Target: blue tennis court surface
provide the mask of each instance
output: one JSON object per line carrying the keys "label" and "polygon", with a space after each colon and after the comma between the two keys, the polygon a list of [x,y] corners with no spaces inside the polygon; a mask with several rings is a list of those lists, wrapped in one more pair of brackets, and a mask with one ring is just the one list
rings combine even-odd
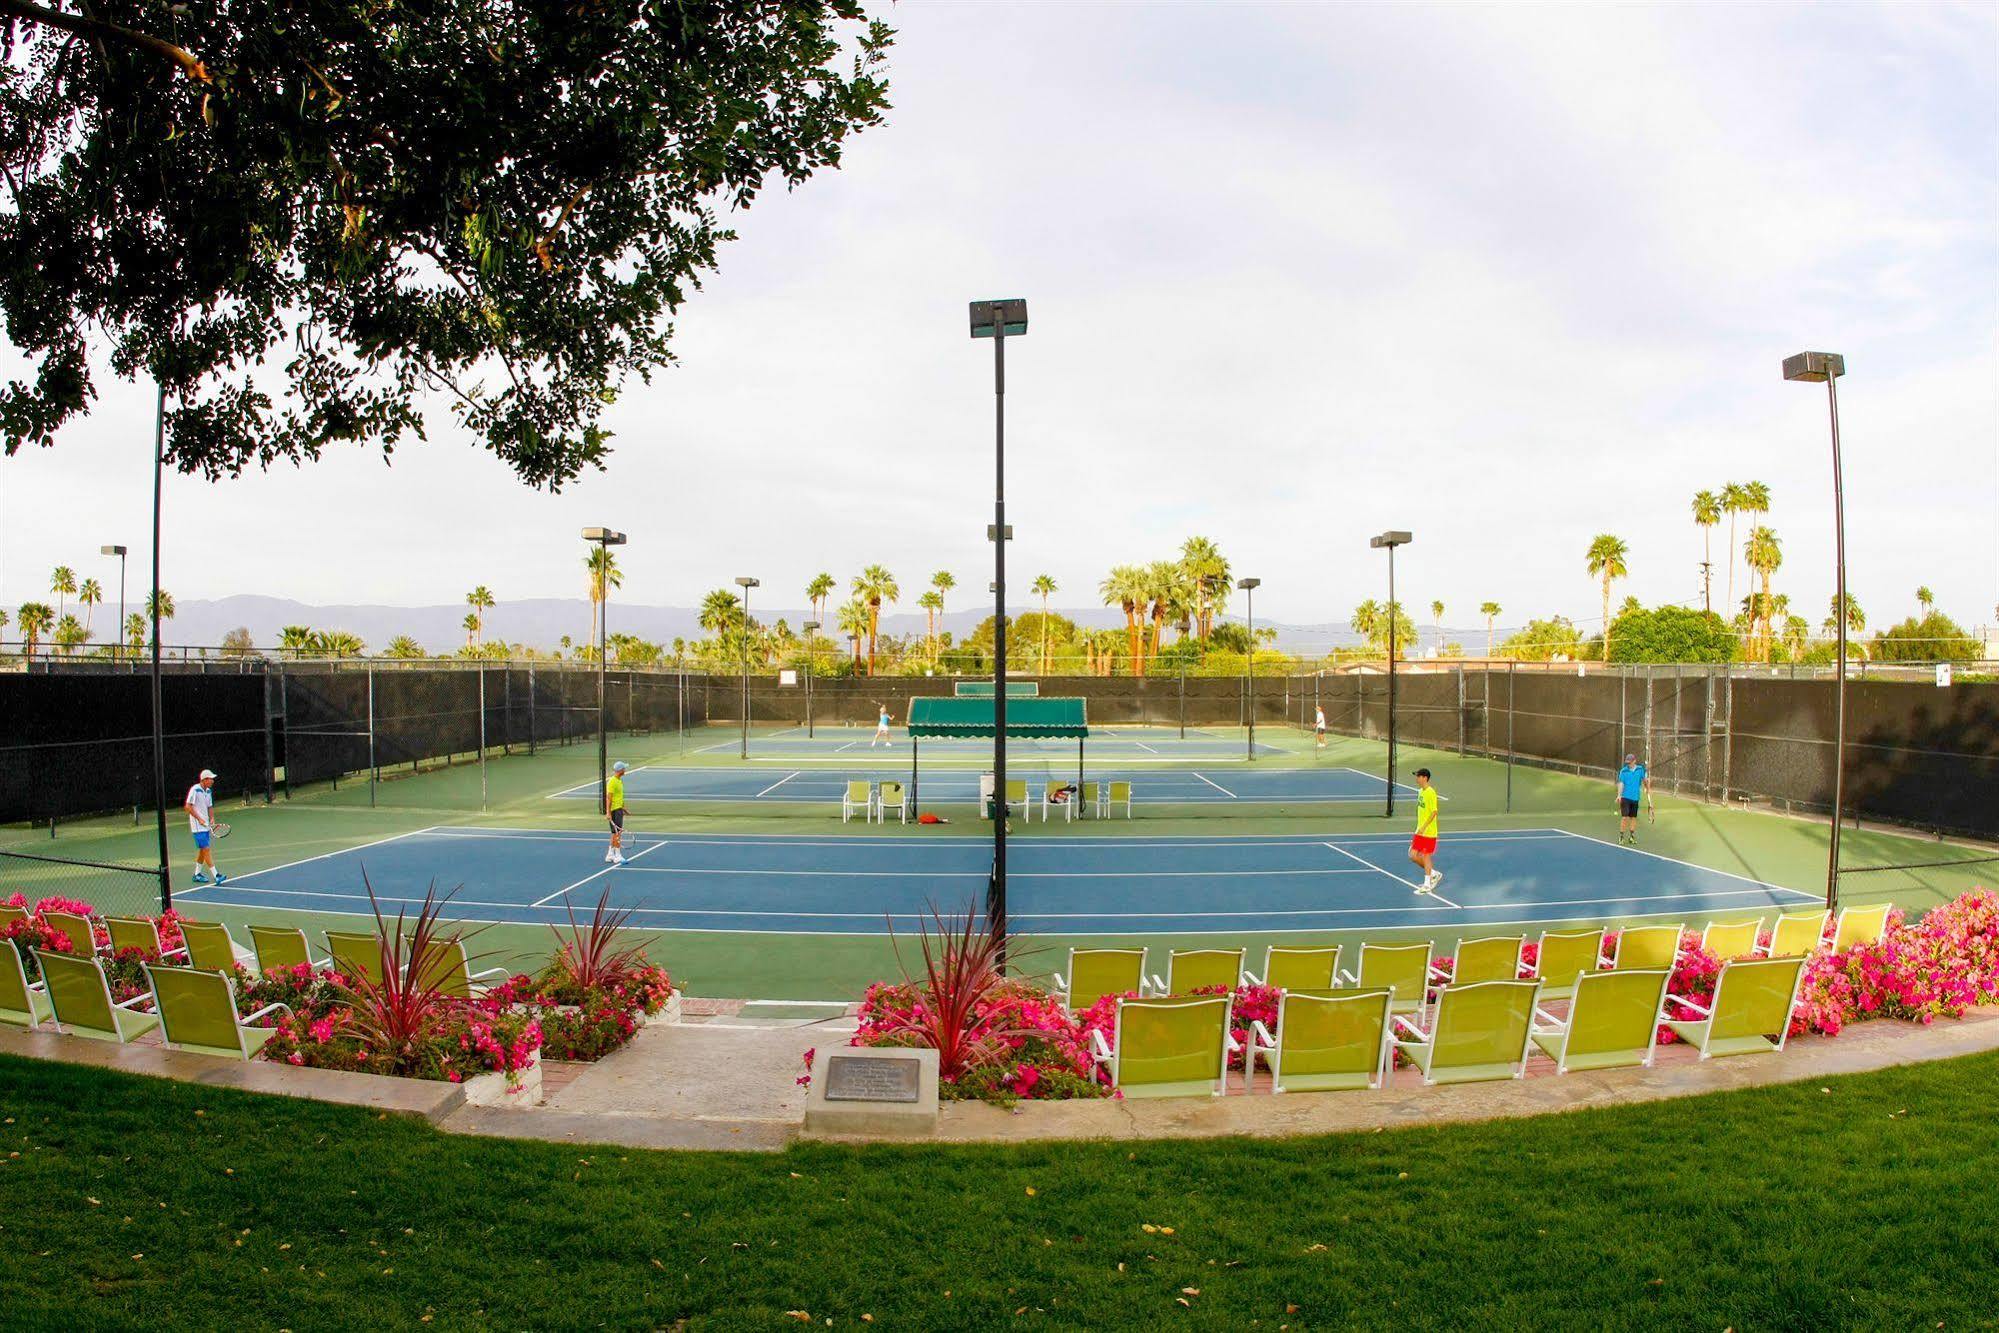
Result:
{"label": "blue tennis court surface", "polygon": [[[1177,727],[1133,726],[1127,727],[1091,727],[1085,754],[1098,757],[1109,756],[1132,762],[1247,761],[1247,734],[1187,728],[1184,738]],[[747,757],[754,762],[844,762],[873,753],[896,753],[907,759],[912,743],[903,727],[891,728],[891,740],[877,743],[872,727],[820,728],[811,736],[801,727],[773,732],[751,732]],[[1007,754],[1073,761],[1079,751],[1076,740],[1011,736]],[[990,757],[993,749],[991,739],[933,738],[919,742],[920,754],[942,758]],[[693,749],[690,754],[739,757],[743,743],[722,731],[713,743]],[[1257,754],[1280,754],[1280,748],[1259,740]]]}
{"label": "blue tennis court surface", "polygon": [[[1131,770],[1085,768],[1085,779],[1096,782],[1131,781],[1134,804],[1323,803],[1382,802],[1387,788],[1382,776],[1350,768],[1240,768],[1207,772],[1179,769]],[[817,803],[836,811],[848,780],[909,780],[906,754],[900,767],[892,759],[877,767],[851,767],[843,769],[633,768],[625,776],[628,801]],[[918,794],[923,805],[976,805],[981,773],[966,769],[940,769],[919,773]],[[1074,782],[1075,769],[1049,764],[1029,772],[1012,771],[1011,776],[1028,780],[1031,800],[1038,806],[1046,781]],[[594,781],[555,793],[554,798],[598,803],[599,785]],[[1397,795],[1415,796],[1415,787],[1398,782]]]}
{"label": "blue tennis court surface", "polygon": [[[1009,907],[1015,929],[1038,934],[1245,933],[1428,926],[1445,936],[1467,928],[1549,921],[1760,912],[1813,900],[1809,894],[1552,829],[1460,833],[1446,839],[1437,861],[1447,876],[1434,897],[1413,894],[1404,835],[1017,839],[1009,844]],[[671,835],[631,837],[625,867],[603,865],[604,836],[593,832],[443,826],[233,878],[226,885],[182,891],[195,902],[327,912],[368,912],[363,871],[388,912],[420,904],[428,885],[464,886],[452,904],[461,919],[526,923],[566,921],[569,906],[584,914],[608,887],[613,905],[635,909],[635,924],[655,929],[871,935],[915,926],[932,902],[947,913],[984,899],[990,868],[990,844],[971,837]]]}

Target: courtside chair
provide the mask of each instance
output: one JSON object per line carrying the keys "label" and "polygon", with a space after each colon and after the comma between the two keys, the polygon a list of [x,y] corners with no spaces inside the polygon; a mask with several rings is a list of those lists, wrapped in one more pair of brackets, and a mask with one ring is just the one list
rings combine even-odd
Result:
{"label": "courtside chair", "polygon": [[14,940],[3,940],[0,949],[0,1022],[33,1029],[52,1018],[53,1012],[48,996],[46,981],[28,983],[23,956]]}
{"label": "courtside chair", "polygon": [[1095,1064],[1109,1071],[1111,1085],[1125,1097],[1216,1096],[1225,1095],[1229,1052],[1239,1047],[1230,1034],[1231,995],[1127,998],[1118,1000],[1114,1042],[1107,1045],[1100,1030],[1090,1031]]}
{"label": "courtside chair", "polygon": [[1559,1016],[1537,1007],[1532,1040],[1536,1046],[1557,1064],[1557,1073],[1652,1065],[1671,970],[1623,968],[1615,971],[1581,974],[1565,1016]]}
{"label": "courtside chair", "polygon": [[1356,971],[1340,973],[1341,984],[1349,988],[1393,990],[1392,1012],[1397,1015],[1424,1012],[1432,949],[1431,941],[1404,944],[1362,943]]}
{"label": "courtside chair", "polygon": [[1245,1091],[1260,1055],[1271,1072],[1271,1093],[1376,1089],[1382,1086],[1388,1072],[1393,994],[1391,989],[1288,991],[1280,998],[1275,1030],[1266,1029],[1259,1019],[1251,1022],[1251,1043],[1245,1054]]}
{"label": "courtside chair", "polygon": [[474,972],[471,967],[471,961],[461,937],[432,940],[433,952],[429,968],[429,987],[448,997],[467,1000],[479,998],[491,987],[509,979],[508,969],[497,967]]}
{"label": "courtside chair", "polygon": [[233,982],[227,973],[191,968],[145,965],[163,1040],[168,1047],[243,1060],[251,1060],[275,1033],[275,1028],[252,1026],[258,1020],[279,1011],[292,1012],[284,1003],[272,1003],[239,1020]]}
{"label": "courtside chair", "polygon": [[1885,935],[1892,904],[1883,903],[1874,906],[1842,909],[1837,919],[1831,948],[1837,953],[1880,941]]}
{"label": "courtside chair", "polygon": [[333,968],[351,981],[364,980],[379,983],[383,980],[383,941],[373,933],[326,931],[325,938]]}
{"label": "courtside chair", "polygon": [[907,788],[903,783],[892,781],[883,781],[879,783],[876,809],[879,820],[885,824],[888,810],[894,808],[900,823],[906,823],[909,815]]}
{"label": "courtside chair", "polygon": [[1064,996],[1072,1012],[1083,1013],[1105,995],[1142,994],[1145,988],[1145,968],[1146,952],[1144,948],[1073,948],[1069,951],[1067,972],[1056,972],[1053,978],[1056,991]]}
{"label": "courtside chair", "polygon": [[1692,1018],[1666,1020],[1666,1026],[1698,1051],[1701,1060],[1724,1056],[1782,1051],[1785,1045],[1807,958],[1800,956],[1728,961],[1722,968],[1709,1006],[1682,996],[1670,997],[1667,1006],[1688,1011]]}
{"label": "courtside chair", "polygon": [[188,952],[185,945],[170,951],[165,950],[156,923],[151,919],[104,916],[103,920],[107,930],[110,953],[115,956],[118,952],[128,949],[139,949],[152,955],[164,962],[173,957],[186,958]]}
{"label": "courtside chair", "polygon": [[1132,818],[1132,782],[1119,780],[1106,783],[1103,788],[1103,799],[1099,812],[1107,818],[1121,804],[1127,819]]}
{"label": "courtside chair", "polygon": [[1155,993],[1162,995],[1187,994],[1204,988],[1223,987],[1232,990],[1241,983],[1245,949],[1204,948],[1170,951],[1164,979],[1154,974],[1152,981]]}
{"label": "courtside chair", "polygon": [[1103,784],[1096,781],[1083,781],[1076,797],[1072,802],[1072,818],[1091,816],[1100,816],[1103,812],[1098,808],[1102,799],[1100,795]]}
{"label": "courtside chair", "polygon": [[325,961],[312,959],[305,930],[295,927],[283,927],[252,924],[249,928],[257,970],[262,974],[277,968],[304,966],[316,969],[328,965]]}
{"label": "courtside chair", "polygon": [[1059,801],[1054,799],[1070,785],[1066,780],[1051,780],[1045,782],[1041,798],[1041,815],[1044,823],[1049,822],[1052,809],[1059,809],[1067,820],[1073,822],[1077,816],[1077,808],[1081,802],[1080,790],[1069,794],[1067,798]]}
{"label": "courtside chair", "polygon": [[1541,984],[1532,980],[1500,980],[1445,987],[1439,994],[1431,1026],[1425,1031],[1418,1016],[1398,1015],[1393,1021],[1398,1035],[1390,1035],[1393,1046],[1406,1052],[1421,1072],[1425,1085],[1517,1079],[1523,1077]]}
{"label": "courtside chair", "polygon": [[76,956],[80,958],[90,958],[95,952],[94,936],[90,920],[81,914],[52,910],[43,914],[45,922],[69,938]]}
{"label": "courtside chair", "polygon": [[1470,984],[1493,980],[1520,980],[1525,936],[1501,936],[1459,941],[1450,969],[1433,964],[1430,969],[1430,978],[1434,984]]}
{"label": "courtside chair", "polygon": [[1768,944],[1759,950],[1764,956],[1778,958],[1801,956],[1813,953],[1822,942],[1829,914],[1823,910],[1795,913],[1782,913],[1777,918]]}
{"label": "courtside chair", "polygon": [[1267,949],[1261,974],[1245,971],[1245,978],[1252,983],[1284,990],[1331,990],[1337,986],[1337,972],[1341,951],[1340,946],[1313,947],[1272,945]]}
{"label": "courtside chair", "polygon": [[865,822],[872,819],[874,797],[872,784],[864,780],[846,782],[841,804],[842,822],[848,822],[855,811],[861,812]]}
{"label": "courtside chair", "polygon": [[30,914],[28,908],[7,904],[0,904],[0,931],[15,923],[28,919]]}
{"label": "courtside chair", "polygon": [[242,953],[225,926],[219,923],[199,922],[182,920],[181,927],[190,966],[211,971],[231,971],[238,963]]}
{"label": "courtside chair", "polygon": [[78,957],[36,950],[37,963],[41,967],[57,1028],[64,1033],[125,1044],[159,1026],[158,1015],[141,1011],[138,1007],[151,1001],[150,994],[138,996],[121,1004],[114,1003],[106,975],[93,955]]}
{"label": "courtside chair", "polygon": [[1763,926],[1763,918],[1759,916],[1741,920],[1709,922],[1702,933],[1702,948],[1723,962],[1733,958],[1754,956],[1757,952]]}
{"label": "courtside chair", "polygon": [[1670,969],[1677,966],[1680,953],[1680,942],[1685,928],[1683,924],[1628,927],[1620,932],[1615,949],[1610,953],[1601,956],[1601,966],[1613,969]]}
{"label": "courtside chair", "polygon": [[1019,810],[1024,821],[1032,818],[1032,808],[1028,802],[1028,785],[1026,779],[1008,779],[1005,785],[1004,798],[1007,809],[1007,816],[1010,818],[1015,809]]}
{"label": "courtside chair", "polygon": [[1543,983],[1542,1000],[1571,999],[1579,976],[1600,970],[1604,930],[1543,932],[1539,946],[1535,975]]}

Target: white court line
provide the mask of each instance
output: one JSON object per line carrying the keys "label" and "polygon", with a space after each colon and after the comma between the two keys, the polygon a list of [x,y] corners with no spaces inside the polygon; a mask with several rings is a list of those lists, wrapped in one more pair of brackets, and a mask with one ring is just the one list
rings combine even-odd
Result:
{"label": "white court line", "polygon": [[1220,792],[1226,797],[1236,800],[1236,794],[1214,782],[1199,772],[1194,772],[1193,776]]}
{"label": "white court line", "polygon": [[1160,752],[1145,744],[1134,739],[1130,743],[1134,745],[1139,749],[1143,750],[1151,754],[1158,755]]}
{"label": "white court line", "polygon": [[[228,884],[220,886],[208,885],[196,887],[227,887],[243,880],[323,859],[348,852],[356,853],[406,838],[432,832],[441,826],[432,826],[382,838],[356,846],[323,853],[229,877]],[[197,889],[191,888],[186,890],[176,890],[175,897],[186,897]]]}
{"label": "white court line", "polygon": [[[703,875],[741,875],[878,878],[990,878],[990,870],[885,871],[877,870],[828,870],[817,868],[789,869],[711,867],[637,867],[641,873]],[[1378,869],[1370,866],[1368,871],[1339,869],[1275,869],[1253,870],[1227,869],[1187,871],[1124,870],[1100,872],[1057,871],[1053,872],[1009,871],[1009,879],[1045,878],[1052,879],[1089,878],[1235,878],[1253,876],[1362,874]]]}
{"label": "white court line", "polygon": [[[573,883],[530,904],[531,907],[541,907],[594,880],[625,866],[616,864],[606,864],[604,868]],[[627,864],[668,843],[666,839],[661,840],[635,851],[631,857],[626,859]]]}
{"label": "white court line", "polygon": [[801,776],[801,771],[793,771],[769,786],[756,793],[756,798],[761,798],[795,778]]}
{"label": "white court line", "polygon": [[1358,856],[1335,843],[1325,841],[1322,845],[1341,854],[1405,887],[1416,889],[1418,885],[1399,876]]}
{"label": "white court line", "polygon": [[1750,877],[1696,864],[1661,854],[1642,850],[1634,846],[1619,846],[1604,842],[1600,839],[1564,830],[1555,830],[1568,837],[1593,843],[1599,846],[1618,851],[1633,853],[1752,884],[1764,889],[1787,893],[1817,901],[1821,899],[1821,893],[1802,891],[1757,880]]}

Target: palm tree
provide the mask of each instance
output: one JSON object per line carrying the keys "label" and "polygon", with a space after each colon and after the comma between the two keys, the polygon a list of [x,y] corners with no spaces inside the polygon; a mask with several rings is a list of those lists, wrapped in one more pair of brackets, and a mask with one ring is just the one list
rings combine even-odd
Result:
{"label": "palm tree", "polygon": [[94,608],[103,601],[104,595],[102,587],[98,580],[93,577],[82,580],[78,590],[78,600],[86,609],[84,624],[87,636],[94,618]]}
{"label": "palm tree", "polygon": [[365,643],[356,635],[346,630],[331,630],[322,635],[321,647],[326,656],[335,658],[358,657],[365,652]]}
{"label": "palm tree", "polygon": [[589,641],[593,646],[597,642],[599,630],[599,618],[609,590],[622,587],[622,572],[617,568],[615,556],[607,545],[599,544],[588,553],[585,561],[592,615]]}
{"label": "palm tree", "polygon": [[[1864,632],[1867,623],[1865,613],[1851,593],[1845,596],[1847,628],[1850,638]],[[1837,594],[1828,602],[1829,613],[1822,626],[1826,631],[1836,634],[1838,629],[1838,614],[1841,600]],[[1849,644],[1849,651],[1865,657],[1865,644],[1854,642]]]}
{"label": "palm tree", "polygon": [[930,660],[934,663],[937,656],[936,627],[936,618],[943,608],[943,597],[934,587],[926,590],[916,599],[918,604],[926,613],[926,632],[925,639]]}
{"label": "palm tree", "polygon": [[1736,546],[1736,516],[1748,508],[1748,501],[1744,486],[1738,483],[1730,482],[1724,484],[1720,497],[1721,510],[1729,516],[1730,530],[1727,552],[1729,558],[1726,582],[1725,606],[1733,606],[1735,602],[1733,594],[1733,577]]}
{"label": "palm tree", "polygon": [[1059,588],[1052,576],[1044,573],[1035,577],[1030,586],[1030,591],[1040,596],[1043,603],[1043,617],[1041,627],[1041,652],[1040,673],[1045,676],[1049,673],[1050,630],[1049,617],[1049,596]]}
{"label": "palm tree", "polygon": [[1934,593],[1927,585],[1918,587],[1915,594],[1923,617],[1927,618],[1935,603]]}
{"label": "palm tree", "polygon": [[9,613],[0,608],[0,641],[4,641],[4,629],[9,621]]}
{"label": "palm tree", "polygon": [[1378,602],[1371,598],[1357,605],[1349,621],[1353,631],[1361,636],[1369,648],[1375,646],[1381,633],[1383,618],[1382,608]]}
{"label": "palm tree", "polygon": [[53,643],[62,649],[65,655],[72,655],[76,647],[89,639],[89,633],[73,613],[65,613],[60,616],[53,632]]}
{"label": "palm tree", "polygon": [[1692,503],[1693,520],[1703,533],[1704,558],[1702,565],[1704,610],[1711,610],[1711,529],[1719,522],[1721,511],[1721,501],[1712,490],[1702,489],[1696,493]]}
{"label": "palm tree", "polygon": [[1443,639],[1443,630],[1441,622],[1446,605],[1440,600],[1433,600],[1430,607],[1438,637],[1438,642],[1440,650]]}
{"label": "palm tree", "polygon": [[1132,675],[1144,675],[1144,655],[1139,617],[1140,604],[1146,599],[1143,573],[1135,565],[1114,566],[1100,585],[1100,593],[1105,604],[1120,607],[1126,616],[1126,635]]}
{"label": "palm tree", "polygon": [[1486,601],[1480,605],[1480,614],[1485,618],[1488,632],[1488,640],[1486,658],[1491,660],[1493,653],[1494,631],[1494,623],[1497,617],[1502,611],[1501,605],[1494,601]]}
{"label": "palm tree", "polygon": [[157,594],[156,606],[152,594],[148,595],[147,608],[149,613],[156,613],[153,618],[162,626],[176,615],[176,607],[172,594],[162,588]]}
{"label": "palm tree", "polygon": [[838,584],[830,573],[822,572],[811,578],[806,588],[808,599],[813,612],[812,619],[819,621],[824,620],[824,603]]}
{"label": "palm tree", "polygon": [[66,597],[77,592],[77,581],[73,569],[65,565],[58,565],[52,572],[50,590],[58,595],[57,616],[63,615],[66,609]]}
{"label": "palm tree", "polygon": [[302,625],[290,625],[280,628],[278,644],[279,649],[296,657],[304,656],[312,648],[316,637],[309,627]]}
{"label": "palm tree", "polygon": [[1198,638],[1205,640],[1212,627],[1212,617],[1225,603],[1227,590],[1231,581],[1229,563],[1213,540],[1196,534],[1183,543],[1180,562],[1189,582],[1193,600],[1195,631]]}
{"label": "palm tree", "polygon": [[35,655],[41,639],[55,624],[55,612],[44,603],[31,601],[24,603],[19,607],[16,619],[24,644],[25,655],[31,658]]}
{"label": "palm tree", "polygon": [[384,655],[390,658],[401,659],[416,659],[424,656],[424,650],[420,644],[407,634],[401,634],[394,637],[384,650]]}
{"label": "palm tree", "polygon": [[466,650],[473,650],[477,649],[480,626],[480,618],[476,610],[467,613],[462,622],[462,627],[466,632]]}
{"label": "palm tree", "polygon": [[726,640],[743,622],[743,610],[738,594],[721,587],[705,595],[698,617],[699,626],[712,634],[726,646]]}
{"label": "palm tree", "polygon": [[1781,566],[1782,558],[1780,541],[1774,531],[1765,526],[1759,525],[1753,528],[1744,546],[1745,564],[1760,575],[1762,584],[1758,604],[1762,629],[1758,640],[1766,661],[1772,649],[1771,618],[1774,605],[1771,593],[1771,581],[1775,570]]}
{"label": "palm tree", "polygon": [[874,674],[879,634],[880,609],[884,601],[892,604],[899,599],[900,590],[894,575],[882,565],[868,565],[852,584],[853,592],[865,601],[869,610],[868,647],[868,675]]}
{"label": "palm tree", "polygon": [[1189,599],[1191,588],[1183,566],[1178,561],[1153,561],[1143,569],[1146,597],[1141,607],[1141,616],[1149,612],[1151,625],[1148,655],[1156,655],[1163,647],[1163,635],[1168,616],[1176,616]]}
{"label": "palm tree", "polygon": [[836,614],[836,624],[839,631],[851,640],[854,668],[857,673],[861,666],[861,642],[868,634],[871,623],[870,609],[864,600],[857,596],[843,605]]}
{"label": "palm tree", "polygon": [[1626,560],[1628,549],[1626,542],[1612,534],[1602,533],[1593,539],[1587,553],[1586,564],[1589,574],[1601,578],[1604,633],[1604,657],[1608,661],[1611,633],[1610,602],[1612,581],[1628,575]]}
{"label": "palm tree", "polygon": [[124,626],[125,637],[128,648],[134,652],[141,650],[146,643],[147,622],[144,616],[136,612],[127,615]]}
{"label": "palm tree", "polygon": [[472,609],[472,615],[467,618],[471,623],[468,627],[472,633],[475,646],[482,641],[483,627],[483,613],[496,605],[496,601],[488,586],[481,584],[466,594],[466,602]]}

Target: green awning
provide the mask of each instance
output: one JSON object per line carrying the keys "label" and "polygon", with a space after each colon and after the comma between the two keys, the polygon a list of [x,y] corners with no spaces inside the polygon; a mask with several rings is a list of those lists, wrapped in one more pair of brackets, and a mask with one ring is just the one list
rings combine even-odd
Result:
{"label": "green awning", "polygon": [[[995,730],[993,698],[950,697],[917,697],[910,700],[907,728],[912,737],[992,738]],[[1007,701],[1007,733],[1027,737],[1058,737],[1081,738],[1088,735],[1083,698],[1017,698]]]}

